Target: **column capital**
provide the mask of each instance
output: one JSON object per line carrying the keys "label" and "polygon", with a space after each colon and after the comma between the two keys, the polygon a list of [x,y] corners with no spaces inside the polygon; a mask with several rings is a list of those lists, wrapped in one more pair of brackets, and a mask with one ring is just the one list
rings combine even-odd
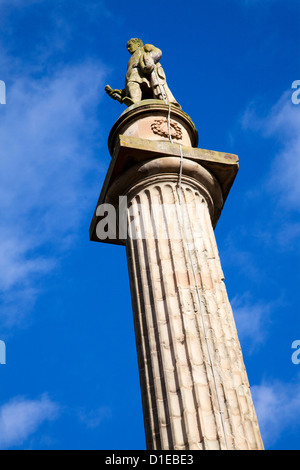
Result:
{"label": "column capital", "polygon": [[96,226],[99,219],[96,214],[97,207],[101,204],[108,203],[117,207],[119,196],[125,196],[136,185],[141,181],[147,185],[147,179],[157,176],[160,180],[164,176],[170,178],[179,177],[181,152],[183,156],[182,176],[196,182],[203,190],[209,206],[213,228],[215,227],[219,218],[226,199],[238,171],[238,159],[236,155],[191,147],[183,145],[172,143],[167,140],[163,141],[150,140],[126,135],[119,135],[115,142],[111,161],[90,227],[90,240],[98,241],[96,234]]}

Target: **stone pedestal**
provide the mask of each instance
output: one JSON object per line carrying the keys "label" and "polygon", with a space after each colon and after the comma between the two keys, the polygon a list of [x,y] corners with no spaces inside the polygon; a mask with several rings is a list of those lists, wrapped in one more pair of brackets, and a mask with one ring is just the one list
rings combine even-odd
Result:
{"label": "stone pedestal", "polygon": [[[263,449],[262,443],[231,307],[228,299],[213,229],[217,222],[229,191],[238,170],[238,158],[234,155],[195,148],[199,136],[190,118],[179,109],[171,108],[171,115],[168,121],[169,108],[162,102],[149,102],[130,107],[119,119],[112,130],[109,141],[112,160],[98,203],[90,230],[91,240],[125,245],[127,251],[147,445],[148,449],[168,450]],[[117,218],[120,223],[114,236],[101,240],[97,239],[98,209],[104,202],[119,211],[120,196],[127,198]],[[166,129],[171,130],[172,144]]]}

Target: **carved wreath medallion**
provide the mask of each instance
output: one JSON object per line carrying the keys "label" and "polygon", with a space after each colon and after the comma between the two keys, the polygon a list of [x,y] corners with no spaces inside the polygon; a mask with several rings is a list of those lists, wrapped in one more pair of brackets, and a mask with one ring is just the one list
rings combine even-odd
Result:
{"label": "carved wreath medallion", "polygon": [[[168,138],[169,136],[168,120],[166,119],[157,119],[151,124],[151,128],[154,134],[156,134],[160,136]],[[180,126],[175,122],[174,121],[170,121],[170,132],[172,139],[176,139],[181,140],[182,138],[182,130]]]}

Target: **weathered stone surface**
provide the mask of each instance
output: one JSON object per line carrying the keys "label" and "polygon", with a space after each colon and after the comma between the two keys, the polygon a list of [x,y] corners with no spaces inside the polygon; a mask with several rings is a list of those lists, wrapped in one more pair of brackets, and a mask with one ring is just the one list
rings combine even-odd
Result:
{"label": "weathered stone surface", "polygon": [[[135,216],[134,223],[138,226],[146,224],[147,217],[153,233],[148,232],[145,240],[134,240],[129,237],[127,242],[128,262],[137,339],[139,360],[142,373],[141,384],[146,384],[143,401],[145,412],[149,417],[146,421],[147,444],[149,449],[227,449],[257,449],[263,448],[232,312],[225,290],[223,276],[209,212],[201,187],[192,189],[187,180],[183,184],[183,198],[187,200],[187,193],[192,191],[195,204],[193,209],[189,204],[184,223],[190,226],[190,233],[201,235],[201,242],[190,253],[185,239],[175,242],[171,239],[163,244],[155,238],[159,228],[155,226],[156,220],[151,218],[151,204],[158,196],[164,203],[164,194],[169,200],[171,187],[178,225],[183,226],[183,216],[178,199],[178,189],[176,181],[169,181],[168,175],[159,175],[155,183],[145,180],[144,187],[137,192],[132,187],[128,194]],[[199,303],[195,298],[196,280],[193,276],[191,262],[199,273],[199,278],[203,281],[200,288],[201,304],[206,331],[203,327]],[[220,406],[224,417],[226,437],[221,423]],[[168,227],[171,222],[167,213],[163,223]],[[141,214],[137,206],[141,204],[144,209]],[[188,281],[179,273],[187,273]],[[213,377],[212,366],[215,370],[216,382]],[[210,295],[206,296],[208,282]],[[168,277],[168,272],[173,273],[172,279]],[[210,362],[208,346],[212,357]],[[216,387],[220,397],[219,404]],[[209,282],[204,279],[215,279]],[[145,303],[146,298],[151,300]]]}
{"label": "weathered stone surface", "polygon": [[163,52],[158,48],[150,44],[145,44],[138,38],[132,38],[127,43],[127,49],[131,56],[128,64],[124,89],[113,89],[108,85],[104,88],[110,97],[128,106],[146,99],[158,99],[176,106],[180,107],[170,90],[167,84],[165,73],[159,61],[160,61]]}
{"label": "weathered stone surface", "polygon": [[[233,315],[226,291],[214,230],[229,191],[238,170],[238,159],[235,155],[194,148],[191,142],[181,146],[168,142],[163,135],[158,142],[154,133],[143,139],[125,133],[135,121],[142,110],[137,106],[115,124],[112,130],[110,142],[112,161],[98,203],[108,203],[117,208],[119,196],[126,196],[128,205],[125,209],[128,222],[128,234],[125,238],[104,241],[126,245],[136,338],[147,445],[147,449],[178,450],[259,450],[263,447]],[[96,232],[97,218],[95,214],[90,229],[91,239],[97,241]],[[184,119],[191,136],[196,135],[192,126]]]}
{"label": "weathered stone surface", "polygon": [[[178,138],[174,138],[174,142],[182,145],[194,147],[198,146],[198,133],[190,117],[180,109],[173,106],[170,107],[162,101],[150,99],[140,102],[131,106],[124,111],[114,125],[111,130],[108,141],[109,150],[111,155],[115,152],[119,137],[122,135],[125,137],[134,137],[145,140],[160,142],[170,142],[169,135],[164,131],[168,130],[168,121],[170,117],[170,128],[171,134],[176,132]],[[161,122],[160,127],[157,123]]]}

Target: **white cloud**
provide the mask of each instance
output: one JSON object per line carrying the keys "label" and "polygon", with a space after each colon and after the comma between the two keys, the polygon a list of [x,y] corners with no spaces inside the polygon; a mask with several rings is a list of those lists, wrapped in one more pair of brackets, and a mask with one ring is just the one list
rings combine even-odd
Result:
{"label": "white cloud", "polygon": [[272,136],[278,135],[281,139],[282,145],[282,149],[277,155],[271,170],[270,181],[270,189],[274,191],[280,191],[281,197],[281,202],[290,208],[300,210],[300,187],[299,183],[300,177],[300,105],[294,105],[291,101],[291,91],[285,93],[273,109],[267,119],[265,125],[265,129],[268,134]]}
{"label": "white cloud", "polygon": [[[1,17],[4,33],[0,43],[0,67],[5,75],[0,78],[6,80],[7,104],[0,107],[0,292],[0,325],[11,326],[26,317],[26,311],[31,310],[39,293],[38,285],[42,286],[41,280],[59,265],[59,259],[71,245],[81,228],[82,219],[94,205],[95,194],[91,194],[93,179],[101,174],[101,163],[98,150],[104,142],[99,124],[99,98],[103,96],[104,78],[107,70],[100,61],[82,59],[80,63],[72,64],[64,59],[72,56],[69,52],[80,23],[67,21],[62,10],[56,8],[50,0],[0,0]],[[35,30],[31,40],[23,50],[22,35],[16,36],[14,31],[22,27],[31,14],[30,8],[39,8],[44,20]],[[98,21],[110,15],[103,1],[93,0],[88,4],[93,8]],[[84,18],[91,20],[89,8],[78,1],[78,6]],[[18,15],[9,16],[17,7]],[[24,52],[17,56],[15,50]]]}
{"label": "white cloud", "polygon": [[238,331],[238,334],[241,341],[247,341],[248,347],[248,353],[263,343],[268,332],[267,324],[269,324],[271,315],[272,305],[261,301],[262,302],[256,301],[254,302],[249,294],[245,294],[240,296],[235,296],[231,301],[232,308]]}
{"label": "white cloud", "polygon": [[111,416],[111,410],[110,408],[106,406],[102,406],[102,407],[92,410],[93,411],[80,410],[78,415],[81,422],[85,424],[88,428],[92,429],[98,427],[106,418],[110,418]]}
{"label": "white cloud", "polygon": [[285,92],[267,115],[260,116],[256,109],[258,107],[253,101],[249,106],[245,112],[241,123],[243,128],[253,130],[261,133],[266,137],[276,138],[279,148],[272,164],[270,172],[266,177],[265,188],[269,191],[278,196],[278,202],[288,210],[300,210],[300,187],[299,183],[300,177],[300,105],[296,105],[292,103],[292,95],[293,91],[292,89]]}
{"label": "white cloud", "polygon": [[263,440],[266,448],[272,446],[289,427],[289,431],[299,423],[300,415],[300,384],[288,384],[280,382],[271,382],[251,387],[252,394],[260,428]]}
{"label": "white cloud", "polygon": [[36,432],[38,428],[43,422],[57,419],[59,412],[59,405],[51,400],[44,394],[40,399],[32,400],[21,398],[16,398],[1,406],[0,411],[0,449],[8,449],[25,442],[27,438]]}
{"label": "white cloud", "polygon": [[103,84],[104,68],[98,63],[87,62],[76,66],[65,66],[57,70],[54,76],[33,80],[26,77],[17,77],[7,91],[7,104],[1,108],[0,149],[0,209],[1,213],[0,226],[0,290],[4,295],[4,306],[11,303],[7,301],[12,289],[18,289],[22,297],[27,289],[32,295],[35,291],[34,279],[52,270],[56,265],[57,259],[69,245],[71,240],[77,233],[86,210],[90,210],[90,205],[92,196],[90,183],[93,172],[100,173],[100,163],[94,159],[94,152],[99,146],[99,129],[96,115],[100,92],[100,88]]}
{"label": "white cloud", "polygon": [[28,252],[34,247],[34,239],[31,246],[22,239],[18,244],[16,240],[12,240],[2,234],[0,238],[0,287],[1,291],[8,291],[24,280],[30,278],[31,275],[39,274],[47,272],[55,266],[55,260],[44,258],[39,256],[33,257],[27,257]]}

